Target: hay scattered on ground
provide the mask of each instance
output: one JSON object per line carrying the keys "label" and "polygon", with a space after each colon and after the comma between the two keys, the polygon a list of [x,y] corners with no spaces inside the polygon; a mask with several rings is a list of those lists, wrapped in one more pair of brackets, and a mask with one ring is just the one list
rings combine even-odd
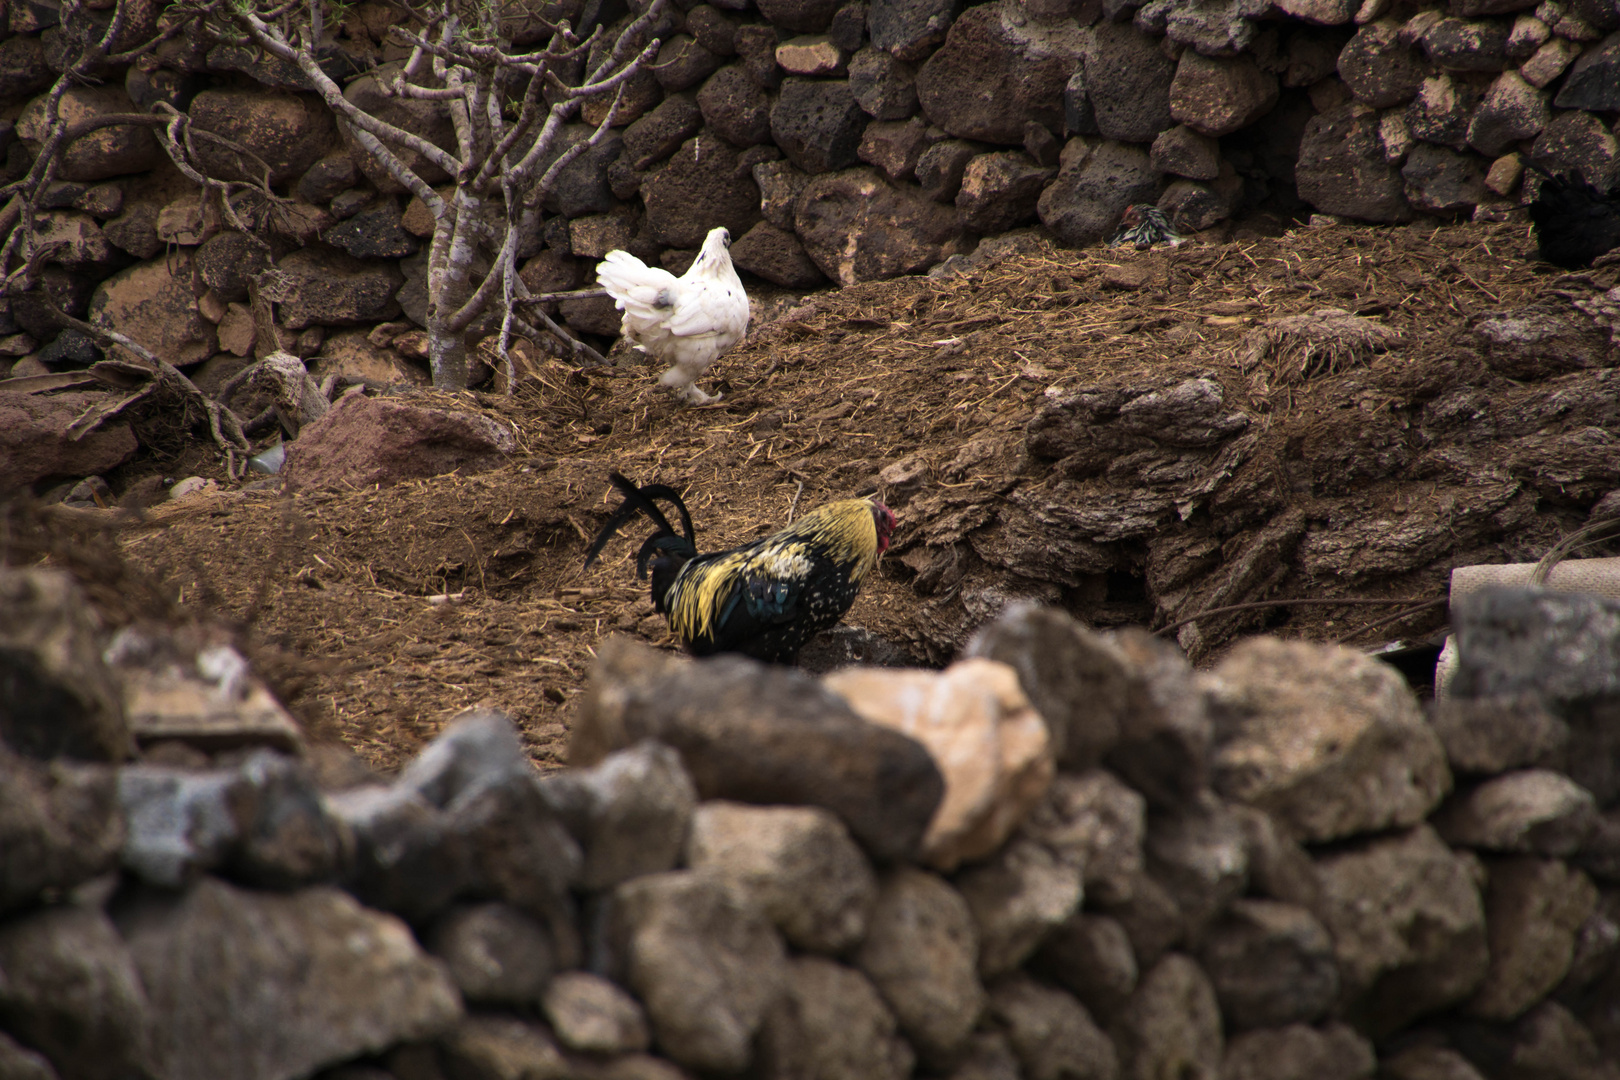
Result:
{"label": "hay scattered on ground", "polygon": [[[672,647],[629,558],[643,532],[632,526],[589,573],[581,568],[585,545],[610,508],[608,469],[686,490],[705,550],[732,545],[779,527],[789,512],[875,486],[881,468],[912,455],[946,462],[982,433],[1018,435],[1049,387],[1140,375],[1209,374],[1269,432],[1277,417],[1310,408],[1315,386],[1333,381],[1331,361],[1318,378],[1282,383],[1265,366],[1245,368],[1243,342],[1256,328],[1331,305],[1399,334],[1399,346],[1378,363],[1419,365],[1453,348],[1465,321],[1482,311],[1529,302],[1561,279],[1529,259],[1533,246],[1525,225],[1471,225],[1303,229],[1283,236],[1188,243],[1173,251],[1065,250],[1046,243],[961,275],[874,283],[804,297],[711,370],[703,385],[727,393],[717,407],[676,407],[657,387],[651,366],[582,372],[545,360],[515,396],[424,394],[423,403],[481,408],[515,427],[521,451],[500,470],[345,493],[215,495],[158,508],[124,539],[129,558],[171,582],[185,605],[216,605],[233,618],[251,613],[259,638],[304,659],[306,675],[292,705],[385,768],[398,766],[455,711],[481,702],[500,707],[518,719],[538,763],[558,764],[570,708],[602,636],[618,631]],[[900,639],[919,604],[906,567],[887,559],[850,612],[850,621]],[[934,488],[976,482],[970,461],[951,478],[926,476]]]}

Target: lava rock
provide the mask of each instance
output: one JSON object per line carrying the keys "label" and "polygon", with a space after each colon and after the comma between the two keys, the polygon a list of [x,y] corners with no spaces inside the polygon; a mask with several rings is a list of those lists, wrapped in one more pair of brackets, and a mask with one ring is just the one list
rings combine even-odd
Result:
{"label": "lava rock", "polygon": [[151,1055],[157,1075],[271,1077],[306,1075],[357,1056],[378,1053],[400,1041],[431,1039],[448,1031],[462,1016],[461,999],[441,966],[422,952],[406,926],[393,917],[365,909],[343,891],[321,885],[285,895],[245,891],[206,877],[182,894],[144,896],[119,911],[119,924],[153,1013],[164,1021],[151,1027]]}
{"label": "lava rock", "polygon": [[968,165],[981,151],[981,144],[958,139],[948,139],[936,142],[920,155],[913,171],[924,195],[937,202],[954,203]]}
{"label": "lava rock", "polygon": [[858,168],[813,178],[801,194],[795,208],[795,229],[813,262],[831,279],[843,285],[888,278],[921,271],[965,250],[967,246],[959,213],[952,207],[943,207],[909,185],[890,185],[874,169]]}
{"label": "lava rock", "polygon": [[1397,19],[1385,19],[1363,25],[1338,56],[1338,73],[1358,101],[1375,108],[1387,108],[1402,104],[1414,96],[1429,70],[1428,66],[1400,33],[1403,24]]}
{"label": "lava rock", "polygon": [[1341,988],[1332,939],[1320,922],[1303,908],[1267,900],[1240,899],[1210,928],[1199,947],[1199,959],[1214,988],[1224,1020],[1233,1031],[1317,1021],[1336,1004]]}
{"label": "lava rock", "polygon": [[359,395],[345,395],[317,422],[304,427],[297,442],[288,446],[287,472],[304,490],[376,484],[389,485],[417,477],[439,475],[457,470],[475,472],[498,466],[515,447],[510,431],[482,414],[425,408]]}
{"label": "lava rock", "polygon": [[660,1049],[673,1060],[695,1069],[735,1072],[749,1065],[753,1042],[766,1014],[784,993],[786,958],[783,942],[765,917],[718,880],[690,870],[640,876],[618,886],[612,894],[609,933],[627,984],[643,1002]]}
{"label": "lava rock", "polygon": [[1043,985],[1026,976],[1015,975],[997,984],[990,993],[989,1014],[1006,1033],[1007,1041],[1022,1068],[1022,1075],[1034,1080],[1115,1080],[1120,1071],[1113,1044],[1081,1005],[1066,992]]}
{"label": "lava rock", "polygon": [[687,836],[698,796],[678,754],[666,745],[649,740],[607,756],[594,766],[550,774],[540,780],[541,788],[585,854],[578,884],[589,891],[607,888],[634,877],[675,868]]}
{"label": "lava rock", "polygon": [[854,98],[848,80],[816,80],[793,77],[784,80],[776,101],[770,111],[770,132],[773,140],[791,162],[806,172],[814,174],[831,172],[855,164],[859,159],[857,151],[868,119]]}
{"label": "lava rock", "polygon": [[1132,674],[1126,658],[1106,637],[1096,634],[1059,609],[1025,603],[1010,605],[996,620],[978,631],[963,650],[964,657],[980,656],[1012,665],[1019,675],[1021,686],[1045,721],[1053,739],[1055,757],[1060,766],[1079,771],[1095,766],[1117,743],[1124,715],[1132,702]]}
{"label": "lava rock", "polygon": [[0,568],[0,607],[8,613],[0,637],[0,676],[6,688],[6,700],[0,707],[0,738],[5,745],[31,758],[48,759],[63,756],[87,760],[116,761],[128,755],[133,745],[125,717],[120,685],[103,660],[99,626],[92,619],[91,608],[75,580],[65,572],[35,568]]}
{"label": "lava rock", "polygon": [[1485,934],[1484,911],[1470,860],[1451,852],[1429,826],[1420,826],[1405,833],[1367,842],[1317,860],[1324,896],[1324,921],[1333,937],[1349,1013],[1360,1028],[1375,1037],[1470,997],[1484,978],[1490,956]]}
{"label": "lava rock", "polygon": [[935,875],[909,867],[896,870],[883,882],[865,941],[854,955],[855,965],[869,977],[894,1013],[901,1028],[925,1062],[952,1060],[963,1048],[986,1004],[986,994],[977,977],[978,939],[970,909],[961,896]]}
{"label": "lava rock", "polygon": [[1152,141],[1158,133],[1172,126],[1170,92],[1177,65],[1159,49],[1156,40],[1128,23],[1104,22],[1095,27],[1084,55],[1082,72],[1091,124],[1068,125],[1075,134],[1090,134],[1087,128],[1094,124],[1096,133],[1106,139],[1140,143]]}
{"label": "lava rock", "polygon": [[873,46],[886,52],[903,62],[913,63],[925,59],[946,39],[952,24],[965,5],[959,0],[871,0],[867,22]]}
{"label": "lava rock", "polygon": [[915,69],[880,48],[872,47],[856,52],[849,64],[848,76],[852,94],[863,111],[876,120],[887,121],[906,120],[915,114],[919,106]]}
{"label": "lava rock", "polygon": [[968,163],[955,203],[961,211],[964,225],[971,231],[987,235],[1004,232],[1036,216],[1038,200],[1046,184],[1055,176],[1056,170],[1038,166],[1022,150],[977,155]]}
{"label": "lava rock", "polygon": [[1181,56],[1170,90],[1171,118],[1210,138],[1228,135],[1248,126],[1270,111],[1277,103],[1279,91],[1276,77],[1262,70],[1251,57],[1243,56],[1227,59],[1206,57],[1193,50],[1185,50]]}
{"label": "lava rock", "polygon": [[1355,105],[1344,105],[1313,117],[1308,123],[1301,143],[1296,175],[1300,195],[1320,211],[1376,222],[1392,223],[1410,220],[1412,212],[1404,197],[1405,188],[1399,170],[1385,160],[1380,141],[1376,114],[1359,110]]}
{"label": "lava rock", "polygon": [[248,297],[248,282],[257,274],[269,268],[271,255],[243,234],[235,231],[223,231],[208,239],[198,248],[194,257],[197,271],[202,280],[225,303],[245,301]]}
{"label": "lava rock", "polygon": [[556,969],[556,958],[551,938],[544,925],[513,907],[496,901],[454,906],[436,920],[424,938],[428,950],[441,960],[463,998],[468,1002],[519,1007],[532,1006],[539,1002]]}
{"label": "lava rock", "polygon": [[1168,890],[1182,914],[1189,937],[1196,942],[1205,930],[1246,888],[1248,869],[1245,831],[1237,815],[1213,796],[1207,796],[1178,809],[1157,811],[1149,815],[1145,849],[1148,872]]}
{"label": "lava rock", "polygon": [[4,743],[0,743],[0,913],[32,904],[48,894],[59,894],[116,868],[125,835],[125,822],[119,810],[114,772],[103,766],[59,760],[46,767],[14,754]]}
{"label": "lava rock", "polygon": [[616,637],[598,648],[598,664],[571,731],[570,764],[592,766],[613,750],[651,736],[679,752],[701,798],[820,806],[836,814],[868,852],[881,860],[913,856],[943,795],[944,781],[927,751],[910,737],[863,722],[842,700],[803,674],[727,655],[683,666],[643,646]]}
{"label": "lava rock", "polygon": [[0,1010],[8,1033],[44,1055],[57,1072],[70,1079],[107,1080],[138,1074],[145,1063],[150,1021],[163,1014],[151,1008],[134,958],[107,915],[97,908],[66,905],[44,908],[0,925]]}
{"label": "lava rock", "polygon": [[929,120],[954,136],[1016,146],[1022,144],[1024,124],[1031,119],[1052,129],[1060,129],[1063,123],[1061,96],[1065,85],[1081,59],[1084,41],[1078,29],[1059,22],[1039,23],[1026,20],[1014,5],[1005,0],[967,9],[952,25],[946,41],[918,70],[916,87],[921,107]]}
{"label": "lava rock", "polygon": [[1148,970],[1112,1025],[1112,1035],[1119,1053],[1122,1076],[1130,1080],[1144,1080],[1180,1071],[1217,1076],[1223,1051],[1221,1019],[1214,990],[1196,963],[1182,954],[1169,954]]}
{"label": "lava rock", "polygon": [[733,237],[741,237],[759,218],[759,192],[734,148],[712,137],[700,134],[686,141],[670,159],[643,179],[641,193],[646,209],[646,226],[656,240],[673,247],[694,249],[700,246],[708,231],[717,226],[727,227]]}
{"label": "lava rock", "polygon": [[1063,151],[1059,175],[1043,192],[1037,204],[1041,222],[1066,244],[1083,247],[1112,235],[1126,206],[1153,199],[1158,184],[1147,153],[1138,147],[1111,141],[1094,146],[1081,137],[1070,140]]}
{"label": "lava rock", "polygon": [[[623,154],[634,170],[643,170],[671,156],[685,140],[698,133],[706,119],[696,95],[686,93],[671,95],[653,109],[629,125],[622,135]],[[729,137],[710,119],[709,124],[723,137]],[[713,83],[722,76],[718,71],[708,82]],[[720,71],[735,71],[728,68]]]}
{"label": "lava rock", "polygon": [[[732,245],[730,250],[734,264],[739,268],[783,287],[802,290],[817,288],[827,280],[807,253],[795,233],[766,222],[759,222]],[[806,652],[815,647],[817,641],[826,641],[824,633],[809,645]],[[799,663],[808,670],[810,666],[802,653]]]}
{"label": "lava rock", "polygon": [[987,979],[1009,973],[1022,966],[1044,938],[1078,909],[1082,895],[1079,868],[1056,857],[1049,849],[1029,839],[1015,839],[988,859],[957,874],[954,883],[972,911],[978,928],[980,976]]}
{"label": "lava rock", "polygon": [[1300,839],[1319,842],[1418,823],[1432,810],[1451,787],[1444,751],[1397,671],[1353,650],[1259,638],[1240,644],[1215,670],[1211,688],[1218,743],[1215,759],[1216,787],[1227,797],[1267,810]]}
{"label": "lava rock", "polygon": [[1508,696],[1458,698],[1453,695],[1435,703],[1430,722],[1444,746],[1454,772],[1491,775],[1548,761],[1563,750],[1570,736],[1569,724],[1548,709],[1538,694],[1530,691]]}
{"label": "lava rock", "polygon": [[785,994],[766,1018],[761,1035],[760,1073],[770,1078],[810,1075],[835,1080],[903,1080],[911,1074],[916,1054],[897,1032],[897,1021],[869,980],[861,973],[820,957],[795,957],[788,961]]}
{"label": "lava rock", "polygon": [[877,881],[842,823],[831,812],[815,807],[757,807],[715,800],[704,803],[693,818],[686,851],[686,865],[723,879],[765,914],[793,947],[837,956],[865,936],[877,892]]}
{"label": "lava rock", "polygon": [[[1234,1036],[1227,1043],[1221,1073],[1223,1080],[1283,1080],[1290,1077],[1311,1077],[1317,1080],[1370,1080],[1380,1064],[1370,1043],[1346,1024],[1334,1022],[1318,1028],[1303,1024],[1290,1024],[1279,1028],[1248,1031]],[[1428,1080],[1466,1080],[1462,1074],[1438,1072],[1426,1075]],[[1419,1076],[1392,1072],[1396,1080],[1419,1080]]]}
{"label": "lava rock", "polygon": [[650,1036],[645,1012],[635,998],[608,980],[586,972],[575,971],[560,974],[547,985],[542,1001],[543,1011],[561,1043],[575,1051],[599,1054],[619,1054],[645,1051],[649,1046]]}
{"label": "lava rock", "polygon": [[1597,807],[1591,793],[1560,773],[1545,769],[1530,769],[1498,775],[1450,801],[1431,822],[1442,837],[1452,845],[1492,851],[1567,857],[1580,850],[1597,824]]}
{"label": "lava rock", "polygon": [[1472,1014],[1499,1021],[1516,1019],[1561,984],[1573,959],[1578,931],[1594,910],[1599,896],[1587,876],[1557,860],[1517,858],[1493,861],[1489,867],[1489,880],[1484,899],[1491,962],[1482,983],[1465,1008]]}

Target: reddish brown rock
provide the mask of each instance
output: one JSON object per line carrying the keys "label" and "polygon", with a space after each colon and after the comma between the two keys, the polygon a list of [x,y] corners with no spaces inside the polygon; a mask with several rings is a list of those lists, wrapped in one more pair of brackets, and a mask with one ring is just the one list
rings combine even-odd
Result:
{"label": "reddish brown rock", "polygon": [[389,485],[408,479],[438,475],[457,470],[467,474],[498,466],[516,447],[511,432],[480,414],[423,408],[354,393],[342,397],[321,420],[304,428],[296,442],[287,444],[286,479],[300,490],[361,488],[375,484]]}
{"label": "reddish brown rock", "polygon": [[139,446],[127,421],[117,421],[101,425],[82,439],[74,439],[70,426],[78,415],[87,409],[110,402],[108,394],[91,392],[48,395],[7,394],[0,402],[0,476],[4,476],[6,487],[23,487],[51,477],[80,477],[100,474],[132,458]]}

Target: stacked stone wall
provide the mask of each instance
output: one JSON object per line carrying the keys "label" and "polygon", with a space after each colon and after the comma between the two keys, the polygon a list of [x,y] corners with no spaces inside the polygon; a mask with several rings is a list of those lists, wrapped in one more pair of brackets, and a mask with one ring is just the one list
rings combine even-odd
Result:
{"label": "stacked stone wall", "polygon": [[[968,6],[949,0],[725,0],[668,8],[656,62],[629,82],[611,133],[569,168],[542,208],[551,217],[524,242],[526,284],[546,293],[586,285],[596,260],[615,246],[679,272],[711,226],[730,228],[737,264],[758,278],[800,290],[924,271],[986,237],[1039,222],[1063,242],[1084,246],[1110,237],[1128,203],[1155,201],[1188,230],[1206,229],[1259,208],[1290,215],[1317,212],[1370,222],[1517,214],[1539,182],[1525,165],[1579,172],[1601,188],[1620,182],[1620,9],[1610,0],[1452,0],[1448,5],[1346,0],[1001,0]],[[107,127],[69,146],[40,227],[61,244],[44,271],[44,288],[72,314],[110,323],[186,369],[218,385],[247,357],[280,347],[383,382],[423,381],[427,212],[366,156],[292,69],[239,48],[181,36],[136,63],[66,92],[64,118],[170,105],[260,157],[276,192],[295,201],[273,222],[244,208],[240,223],[275,233],[274,328],[252,316],[248,280],[269,265],[166,160],[149,130]],[[0,51],[0,180],[20,177],[42,141],[42,97],[66,60],[55,4],[14,0]],[[323,58],[355,102],[448,148],[454,138],[444,103],[387,99],[378,80],[406,55],[385,37],[402,12],[370,0],[346,8]],[[0,312],[0,356],[24,375],[81,365],[97,356],[91,341],[59,330],[21,298]],[[578,334],[613,336],[618,320],[608,300],[566,301],[557,316]],[[545,13],[616,29],[632,17],[614,4],[565,0]],[[216,176],[233,177],[244,165],[202,142],[203,164]],[[539,32],[514,3],[507,27],[520,45]],[[567,138],[582,139],[608,106],[589,104]]]}

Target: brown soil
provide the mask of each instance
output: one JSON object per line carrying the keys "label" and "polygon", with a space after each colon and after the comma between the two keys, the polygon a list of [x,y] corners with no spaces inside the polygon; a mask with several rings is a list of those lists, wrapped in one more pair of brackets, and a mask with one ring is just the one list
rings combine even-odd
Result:
{"label": "brown soil", "polygon": [[[1614,267],[1572,281],[1533,261],[1525,225],[1304,229],[1279,237],[1191,243],[1173,251],[1062,250],[1030,238],[1022,252],[950,279],[910,278],[815,295],[761,328],[702,381],[727,393],[718,407],[675,407],[642,366],[586,375],[554,363],[514,396],[461,396],[516,427],[521,450],[505,468],[352,492],[229,491],[156,506],[121,536],[129,560],[165,581],[181,608],[241,620],[280,674],[281,693],[317,732],[338,735],[378,767],[397,767],[460,708],[487,702],[515,717],[541,766],[559,764],[568,718],[602,636],[623,631],[674,648],[630,562],[645,527],[632,525],[589,572],[580,566],[586,544],[606,517],[609,469],[685,490],[705,549],[728,546],[777,528],[792,512],[878,486],[880,469],[915,455],[922,488],[885,491],[902,519],[896,546],[847,618],[939,662],[972,621],[972,592],[941,586],[940,557],[973,561],[965,577],[1057,601],[1092,624],[1163,623],[1201,611],[1211,597],[1442,597],[1448,560],[1530,558],[1577,524],[1606,487],[1532,504],[1421,558],[1376,572],[1354,570],[1308,580],[1292,569],[1221,594],[1216,575],[1255,551],[1254,540],[1290,512],[1330,535],[1351,506],[1357,520],[1409,520],[1453,483],[1356,469],[1381,415],[1406,417],[1459,385],[1510,397],[1521,389],[1461,351],[1472,315],[1548,297],[1555,285],[1587,294],[1614,284]],[[1023,429],[1057,388],[1194,376],[1218,380],[1229,406],[1251,413],[1258,438],[1231,482],[1238,507],[1161,528],[1169,548],[1140,537],[1110,548],[1108,569],[1043,582],[1015,556],[996,562],[993,524],[974,548],[963,536],[1018,491],[1049,485],[1054,467],[1023,452]],[[1361,644],[1433,631],[1445,620],[1443,606],[1386,621],[1400,606],[1275,609],[1200,627],[1199,656],[1254,627]],[[1308,359],[1285,347],[1254,351],[1256,325],[1330,305],[1369,315],[1402,335],[1397,349],[1375,355],[1348,349]],[[1278,483],[1308,446],[1342,449],[1328,474]],[[1175,593],[1152,561],[1179,558],[1196,565]]]}

